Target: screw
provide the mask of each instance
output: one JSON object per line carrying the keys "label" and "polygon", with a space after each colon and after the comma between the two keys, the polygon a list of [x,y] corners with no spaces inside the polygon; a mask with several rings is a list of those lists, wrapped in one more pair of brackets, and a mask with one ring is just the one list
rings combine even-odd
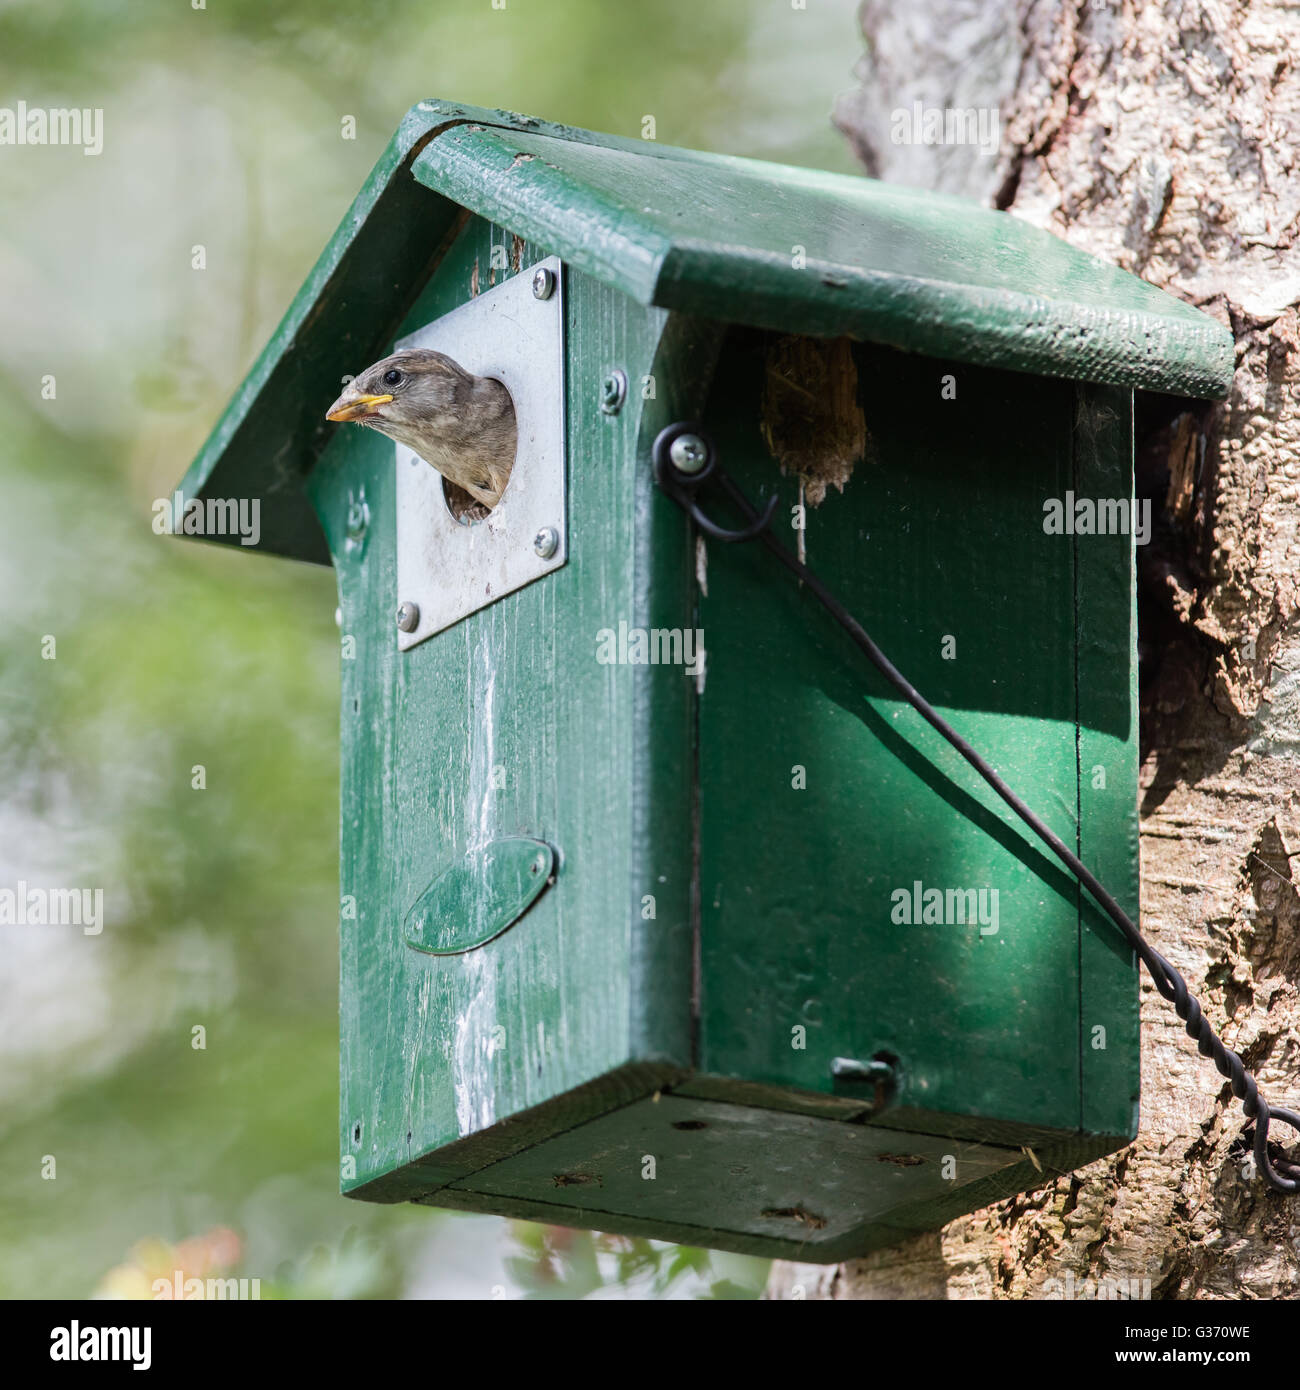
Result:
{"label": "screw", "polygon": [[550,559],[556,554],[559,544],[559,533],[555,527],[543,527],[535,535],[533,544],[535,552],[539,558],[546,560]]}
{"label": "screw", "polygon": [[669,450],[669,456],[672,464],[681,473],[691,475],[701,472],[709,462],[709,450],[704,440],[697,435],[691,434],[682,434],[673,440]]}
{"label": "screw", "polygon": [[397,611],[396,620],[397,626],[402,632],[411,633],[417,628],[419,621],[419,606],[413,602],[408,601],[402,603]]}
{"label": "screw", "polygon": [[551,269],[539,266],[534,272],[532,279],[532,290],[535,298],[543,301],[550,298],[555,288],[555,275]]}
{"label": "screw", "polygon": [[618,413],[625,401],[627,390],[627,376],[621,369],[614,369],[603,379],[601,395],[601,408],[604,413],[612,415]]}

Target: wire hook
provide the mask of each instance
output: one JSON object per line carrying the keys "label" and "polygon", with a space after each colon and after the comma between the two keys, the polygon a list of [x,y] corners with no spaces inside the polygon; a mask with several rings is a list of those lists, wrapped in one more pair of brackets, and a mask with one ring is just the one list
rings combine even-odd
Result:
{"label": "wire hook", "polygon": [[694,494],[714,476],[743,512],[753,513],[753,508],[717,464],[717,452],[710,438],[696,422],[680,421],[661,429],[652,446],[652,459],[656,480],[663,491],[685,509],[699,528],[714,539],[730,543],[754,540],[770,525],[779,500],[775,493],[768,501],[763,511],[748,525],[738,530],[721,527],[704,513]]}

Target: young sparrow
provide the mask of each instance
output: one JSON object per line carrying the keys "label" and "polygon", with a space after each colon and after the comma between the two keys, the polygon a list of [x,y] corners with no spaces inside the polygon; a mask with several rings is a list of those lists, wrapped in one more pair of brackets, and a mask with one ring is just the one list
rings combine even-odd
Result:
{"label": "young sparrow", "polygon": [[377,429],[408,447],[451,482],[487,509],[497,506],[509,478],[516,451],[516,418],[510,394],[499,381],[470,374],[448,356],[432,350],[406,349],[373,364],[351,381],[326,414],[329,421],[358,423]]}

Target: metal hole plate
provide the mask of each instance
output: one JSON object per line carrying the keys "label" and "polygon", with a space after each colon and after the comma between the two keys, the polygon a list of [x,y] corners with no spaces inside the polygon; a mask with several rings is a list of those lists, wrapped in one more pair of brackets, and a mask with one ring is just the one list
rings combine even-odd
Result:
{"label": "metal hole plate", "polygon": [[[498,506],[485,519],[466,526],[455,519],[446,504],[441,475],[404,445],[396,444],[396,497],[397,589],[393,604],[416,603],[420,620],[410,633],[395,628],[399,650],[407,650],[489,604],[562,566],[568,558],[564,434],[563,278],[560,261],[554,257],[538,263],[553,272],[556,286],[548,299],[538,300],[531,289],[535,264],[399,341],[397,348],[420,347],[445,353],[470,372],[499,379],[509,389],[515,406],[519,443],[511,478]],[[535,551],[535,538],[548,527],[559,535],[555,552],[545,559]]]}

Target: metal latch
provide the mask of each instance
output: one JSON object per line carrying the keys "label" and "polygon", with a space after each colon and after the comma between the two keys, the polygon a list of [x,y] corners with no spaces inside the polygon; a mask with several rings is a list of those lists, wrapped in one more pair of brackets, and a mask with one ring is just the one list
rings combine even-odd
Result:
{"label": "metal latch", "polygon": [[403,925],[405,941],[414,950],[436,955],[461,954],[475,949],[494,939],[518,921],[553,879],[556,868],[555,852],[544,842],[522,837],[506,837],[485,844],[448,868],[425,889],[407,913]]}

